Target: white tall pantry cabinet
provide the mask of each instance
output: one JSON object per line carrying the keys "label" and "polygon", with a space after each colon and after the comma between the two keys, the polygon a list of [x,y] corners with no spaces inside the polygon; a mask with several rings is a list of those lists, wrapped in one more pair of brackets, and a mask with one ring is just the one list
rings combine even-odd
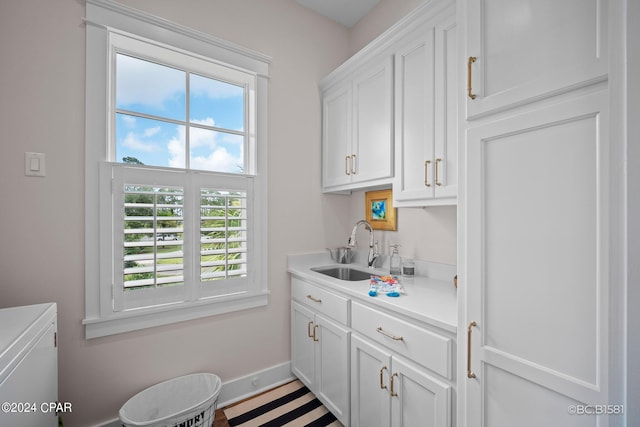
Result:
{"label": "white tall pantry cabinet", "polygon": [[458,2],[458,29],[461,71],[458,81],[466,84],[460,91],[460,179],[458,204],[459,234],[458,420],[458,427],[553,427],[621,425],[622,402],[611,399],[618,395],[613,392],[612,327],[618,316],[610,299],[616,283],[612,280],[612,247],[617,244],[615,214],[611,204],[617,142],[610,137],[609,25],[610,2],[603,0],[467,0]]}

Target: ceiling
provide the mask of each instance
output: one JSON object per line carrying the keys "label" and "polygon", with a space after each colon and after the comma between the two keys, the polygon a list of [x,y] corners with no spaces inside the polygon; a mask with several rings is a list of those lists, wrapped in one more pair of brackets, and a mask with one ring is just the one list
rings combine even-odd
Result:
{"label": "ceiling", "polygon": [[318,13],[335,21],[347,27],[351,27],[356,23],[374,7],[381,0],[295,0],[296,2],[313,10]]}

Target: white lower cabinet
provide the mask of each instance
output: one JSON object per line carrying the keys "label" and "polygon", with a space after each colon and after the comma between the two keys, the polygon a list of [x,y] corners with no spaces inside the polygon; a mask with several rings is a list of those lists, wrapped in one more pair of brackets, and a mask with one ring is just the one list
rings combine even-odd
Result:
{"label": "white lower cabinet", "polygon": [[351,401],[352,427],[389,427],[391,418],[391,399],[389,387],[389,376],[391,365],[391,353],[380,346],[376,346],[354,334],[351,340]]}
{"label": "white lower cabinet", "polygon": [[313,329],[315,326],[315,313],[299,304],[292,302],[291,309],[291,323],[292,335],[291,339],[292,363],[292,372],[310,389],[315,389],[315,342],[313,339]]}
{"label": "white lower cabinet", "polygon": [[385,313],[380,309],[292,276],[291,328],[292,338],[291,370],[345,426],[364,427],[451,427],[455,425],[452,404],[454,398],[455,368],[455,335],[423,324],[390,311]]}
{"label": "white lower cabinet", "polygon": [[314,338],[316,347],[315,356],[316,385],[315,392],[317,396],[325,405],[343,424],[348,425],[350,412],[349,407],[348,354],[350,333],[345,327],[318,314],[315,321],[316,330]]}
{"label": "white lower cabinet", "polygon": [[[292,285],[296,289],[295,281],[301,284],[297,289],[304,288],[303,303],[292,301],[291,305],[292,355],[292,371],[336,417],[344,426],[349,425],[349,375],[348,366],[350,330],[345,326],[321,313],[325,310],[329,312],[342,312],[341,307],[344,307],[344,315],[347,315],[347,300],[293,278]],[[306,301],[314,305],[305,305]]]}
{"label": "white lower cabinet", "polygon": [[395,376],[393,391],[395,395],[392,399],[392,427],[411,426],[434,427],[451,427],[451,386],[434,378],[423,369],[399,357],[393,357],[392,362],[392,380]]}
{"label": "white lower cabinet", "polygon": [[451,426],[451,385],[436,379],[421,368],[384,348],[354,334],[352,338],[351,355],[351,395],[352,426],[365,427],[410,426],[433,427],[442,427]]}
{"label": "white lower cabinet", "polygon": [[[436,427],[448,427],[452,425],[452,400],[451,369],[453,339],[424,329],[356,302],[352,302],[352,322],[353,332],[351,340],[351,382],[352,426],[366,427],[405,426]],[[440,379],[436,372],[445,378]]]}

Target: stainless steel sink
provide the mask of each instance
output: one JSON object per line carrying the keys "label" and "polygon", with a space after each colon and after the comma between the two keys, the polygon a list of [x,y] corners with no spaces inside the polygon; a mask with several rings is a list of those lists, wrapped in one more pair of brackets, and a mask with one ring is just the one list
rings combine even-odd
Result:
{"label": "stainless steel sink", "polygon": [[350,281],[357,281],[366,280],[370,279],[371,273],[366,271],[357,270],[350,267],[320,267],[316,268],[312,268],[311,270],[316,272],[330,276],[341,280]]}

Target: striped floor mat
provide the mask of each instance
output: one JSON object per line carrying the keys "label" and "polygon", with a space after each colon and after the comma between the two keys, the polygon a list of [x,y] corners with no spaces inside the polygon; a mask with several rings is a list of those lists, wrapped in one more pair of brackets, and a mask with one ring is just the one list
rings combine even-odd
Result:
{"label": "striped floor mat", "polygon": [[342,425],[300,381],[296,380],[263,394],[233,406],[224,409],[224,413],[231,427],[341,427]]}

